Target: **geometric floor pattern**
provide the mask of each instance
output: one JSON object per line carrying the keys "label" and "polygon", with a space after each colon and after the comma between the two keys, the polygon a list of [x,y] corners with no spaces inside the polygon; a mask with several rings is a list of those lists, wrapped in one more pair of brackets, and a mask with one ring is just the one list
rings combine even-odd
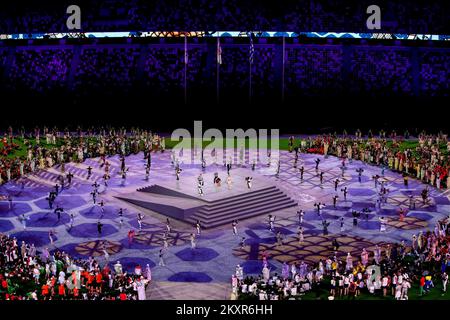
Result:
{"label": "geometric floor pattern", "polygon": [[[334,251],[332,245],[332,241],[337,237],[334,235],[328,235],[326,236],[318,235],[309,237],[299,244],[299,239],[290,237],[284,241],[282,245],[258,243],[241,248],[235,249],[233,253],[237,256],[245,260],[262,260],[263,254],[267,255],[267,257],[281,263],[286,262],[290,264],[297,262],[303,261],[309,264],[315,264],[325,257],[329,257],[334,255]],[[382,246],[387,243],[381,242],[374,243],[359,237],[345,236],[338,237],[340,246],[339,249],[340,252],[350,252],[354,257],[359,256],[363,248],[371,252],[374,250],[376,245]]]}
{"label": "geometric floor pattern", "polygon": [[[46,197],[56,183],[61,171],[56,167],[40,171],[25,178],[25,189],[21,189],[20,183],[13,182],[0,186],[0,231],[33,243],[40,249],[62,250],[79,257],[96,256],[101,263],[115,263],[118,259],[127,268],[132,271],[137,264],[149,264],[152,268],[152,278],[163,283],[165,288],[176,288],[177,283],[191,282],[199,285],[228,283],[236,265],[242,264],[246,273],[261,273],[261,254],[265,252],[274,271],[281,272],[281,263],[302,260],[310,264],[331,255],[331,240],[338,239],[342,253],[350,252],[356,256],[364,248],[372,251],[374,246],[403,240],[410,241],[415,233],[434,229],[436,222],[450,214],[449,191],[430,188],[431,202],[422,205],[420,193],[424,187],[420,182],[410,179],[408,186],[404,186],[402,175],[386,170],[384,174],[385,185],[390,190],[387,202],[378,207],[376,203],[378,196],[372,176],[381,174],[380,168],[355,161],[348,163],[345,170],[341,170],[341,161],[336,158],[300,153],[297,168],[304,166],[304,176],[302,181],[298,169],[293,168],[294,154],[282,151],[280,171],[276,176],[276,166],[258,165],[253,174],[267,177],[298,204],[305,212],[303,225],[304,241],[300,244],[297,238],[298,220],[295,207],[275,212],[275,230],[283,235],[283,245],[277,245],[275,235],[267,229],[267,216],[257,217],[238,223],[238,236],[233,235],[231,225],[203,231],[197,239],[197,249],[190,250],[190,235],[194,230],[193,226],[173,220],[173,229],[167,240],[169,247],[165,256],[166,267],[158,267],[158,253],[164,244],[165,218],[157,213],[122,202],[114,197],[158,182],[176,179],[169,152],[153,154],[151,172],[149,181],[144,180],[145,166],[142,153],[127,157],[126,166],[130,167],[125,185],[121,184],[119,173],[120,162],[117,156],[107,158],[111,165],[111,179],[107,188],[101,186],[98,201],[104,200],[105,204],[103,215],[99,206],[94,206],[91,198],[92,184],[96,181],[102,184],[103,171],[100,167],[99,159],[89,159],[81,164],[70,163],[65,166],[66,172],[71,171],[74,176],[72,186],[62,191],[54,204],[64,207],[66,213],[58,220],[55,213],[49,209]],[[181,179],[185,176],[197,176],[201,171],[200,165],[182,165]],[[357,226],[353,226],[352,210],[361,210],[365,208],[369,211],[359,218]],[[226,167],[214,164],[207,167],[207,171],[226,175]],[[324,173],[322,185],[316,171],[314,161],[317,157],[321,159],[319,170]],[[137,212],[145,213],[142,230],[138,231]],[[386,232],[380,233],[380,216],[388,219]],[[328,235],[324,236],[322,230],[323,219],[329,222]],[[319,216],[314,206],[317,202],[326,204]],[[405,217],[401,222],[398,213],[400,206],[408,211]],[[120,207],[125,209],[122,225],[118,214]],[[416,204],[415,209],[408,209],[411,195]],[[102,234],[97,233],[97,221],[103,224]],[[74,226],[70,228],[70,213],[75,215]],[[135,237],[130,241],[127,233],[135,229]],[[91,178],[86,174],[88,165],[93,168]],[[8,195],[13,196],[13,207],[9,208]],[[357,171],[360,167],[364,169],[360,182]],[[336,192],[333,184],[336,179],[341,180]],[[334,195],[339,196],[335,208],[332,201]],[[344,232],[340,227],[340,218],[344,217]],[[346,200],[341,190],[346,187],[348,191]],[[240,246],[241,237],[246,237],[244,247]],[[49,237],[50,229],[54,232],[52,244]],[[21,222],[25,216],[25,230]],[[104,255],[105,249],[110,257]]]}

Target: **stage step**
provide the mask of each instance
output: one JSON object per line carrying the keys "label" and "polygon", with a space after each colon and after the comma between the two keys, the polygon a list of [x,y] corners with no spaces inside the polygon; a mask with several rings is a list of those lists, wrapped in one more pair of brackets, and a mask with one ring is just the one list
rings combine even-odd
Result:
{"label": "stage step", "polygon": [[194,224],[199,220],[204,228],[213,228],[221,225],[230,224],[234,220],[242,220],[296,206],[296,202],[290,198],[277,188],[273,186],[253,192],[240,195],[216,201],[201,208],[185,221]]}
{"label": "stage step", "polygon": [[274,186],[270,186],[272,187],[269,187],[250,192],[237,195],[214,201],[214,202],[209,204],[205,206],[206,209],[215,208],[219,206],[226,206],[230,204],[234,204],[242,200],[248,199],[249,196],[256,197],[262,197],[266,196],[275,192],[280,192],[281,194],[281,191]]}
{"label": "stage step", "polygon": [[206,209],[203,207],[196,213],[200,216],[202,216],[206,219],[213,217],[215,218],[226,214],[231,213],[237,210],[244,210],[248,208],[252,208],[265,205],[269,203],[286,200],[286,196],[280,192],[280,194],[268,195],[263,198],[257,198],[255,199],[251,198],[242,200],[238,203],[232,205],[224,206],[226,207],[221,206],[218,208]]}
{"label": "stage step", "polygon": [[205,202],[204,200],[199,197],[195,197],[187,194],[158,185],[153,185],[145,187],[136,190],[139,192],[151,193],[161,195],[173,197],[183,198],[195,200],[199,200]]}

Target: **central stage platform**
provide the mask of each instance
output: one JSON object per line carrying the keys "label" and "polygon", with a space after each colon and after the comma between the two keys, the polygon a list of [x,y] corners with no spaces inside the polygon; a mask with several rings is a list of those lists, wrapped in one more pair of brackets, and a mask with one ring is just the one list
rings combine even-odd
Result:
{"label": "central stage platform", "polygon": [[[197,186],[197,180],[198,174],[190,174],[182,175],[179,181],[175,179],[139,189],[135,192],[116,197],[120,199],[173,218],[194,224],[199,219],[203,227],[211,228],[230,223],[235,219],[241,220],[264,214],[269,214],[278,210],[296,206],[296,202],[291,199],[281,191],[268,179],[262,176],[255,176],[251,170],[239,168],[231,170],[232,184],[230,189],[226,183],[227,174],[223,171],[218,172],[223,184],[219,188],[213,184],[214,172],[209,172],[202,175],[205,183],[203,190],[204,196],[199,196]],[[245,177],[253,177],[251,190],[247,186]]]}

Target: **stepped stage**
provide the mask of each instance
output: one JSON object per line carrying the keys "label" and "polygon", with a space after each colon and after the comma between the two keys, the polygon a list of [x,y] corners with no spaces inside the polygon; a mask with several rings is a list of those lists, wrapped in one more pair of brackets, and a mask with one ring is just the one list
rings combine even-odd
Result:
{"label": "stepped stage", "polygon": [[[280,190],[267,178],[260,176],[254,176],[251,170],[238,168],[231,171],[232,185],[230,190],[226,183],[226,172],[219,170],[219,176],[222,180],[222,187],[217,187],[213,184],[214,172],[209,172],[202,174],[205,182],[203,197],[198,196],[197,181],[198,175],[182,175],[179,182],[174,177],[172,181],[167,181],[139,189],[135,192],[118,196],[117,198],[167,216],[193,224],[199,219],[204,228],[212,228],[231,223],[234,219],[241,220],[269,213],[298,205],[295,201],[291,199]],[[253,177],[252,188],[248,188],[245,179],[248,175]]]}

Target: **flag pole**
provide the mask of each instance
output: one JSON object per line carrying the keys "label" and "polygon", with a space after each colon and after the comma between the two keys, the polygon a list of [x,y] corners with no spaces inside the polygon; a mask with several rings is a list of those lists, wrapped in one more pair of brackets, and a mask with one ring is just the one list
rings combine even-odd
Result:
{"label": "flag pole", "polygon": [[285,38],[283,35],[282,42],[282,52],[283,56],[282,61],[282,102],[284,102],[285,94]]}
{"label": "flag pole", "polygon": [[250,40],[250,45],[249,64],[249,101],[251,104],[252,94],[252,67],[254,51],[253,39],[252,38],[252,33],[249,34]]}
{"label": "flag pole", "polygon": [[219,104],[220,100],[220,63],[219,59],[221,59],[222,58],[218,55],[221,55],[220,49],[221,51],[220,44],[220,39],[218,36],[217,41],[217,46],[216,51],[217,49],[216,56],[217,69],[216,74],[217,78],[216,79],[216,92],[217,104]]}
{"label": "flag pole", "polygon": [[187,66],[188,62],[187,53],[187,33],[185,33],[185,37],[184,52],[184,62],[185,66],[184,71],[184,101],[186,105],[187,103]]}
{"label": "flag pole", "polygon": [[250,60],[249,67],[249,102],[251,102],[252,94],[252,63]]}

